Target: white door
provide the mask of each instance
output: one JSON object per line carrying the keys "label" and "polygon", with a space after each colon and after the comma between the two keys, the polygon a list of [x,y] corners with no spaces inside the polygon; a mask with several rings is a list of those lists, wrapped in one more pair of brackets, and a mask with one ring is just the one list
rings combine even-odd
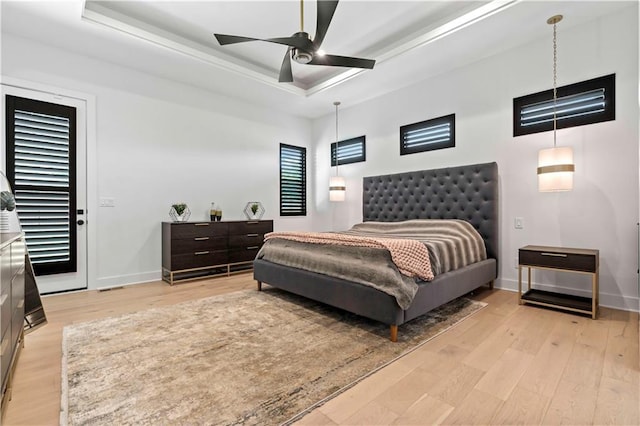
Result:
{"label": "white door", "polygon": [[86,104],[84,100],[10,86],[2,84],[2,99],[4,115],[2,134],[2,160],[0,166],[13,185],[19,218],[26,237],[30,258],[35,270],[38,287],[42,294],[87,288],[87,241],[86,198]]}

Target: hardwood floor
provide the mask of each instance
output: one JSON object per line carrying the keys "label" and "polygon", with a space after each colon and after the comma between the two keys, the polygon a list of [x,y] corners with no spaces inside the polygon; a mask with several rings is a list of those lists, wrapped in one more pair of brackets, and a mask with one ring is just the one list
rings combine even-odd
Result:
{"label": "hardwood floor", "polygon": [[[317,409],[297,423],[301,425],[382,424],[639,424],[640,383],[638,314],[603,308],[597,320],[565,313],[517,304],[517,294],[505,291],[484,289],[473,297],[488,303],[487,307],[413,352],[381,370]],[[12,396],[2,425],[57,425],[59,420],[62,328],[69,324],[255,287],[250,273],[232,276],[170,286],[162,282],[142,284],[104,292],[90,291],[42,298],[49,323],[29,334],[17,366]]]}

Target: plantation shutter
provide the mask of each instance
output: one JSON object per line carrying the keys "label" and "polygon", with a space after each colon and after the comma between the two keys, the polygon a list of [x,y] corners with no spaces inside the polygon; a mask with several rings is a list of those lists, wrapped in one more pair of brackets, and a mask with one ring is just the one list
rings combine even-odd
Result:
{"label": "plantation shutter", "polygon": [[75,178],[75,108],[11,96],[7,96],[7,171],[15,193],[18,216],[25,235],[30,258],[37,275],[41,275],[76,271]]}
{"label": "plantation shutter", "polygon": [[[605,88],[598,89],[576,94],[557,98],[555,107],[556,113],[556,120],[560,122],[565,119],[580,117],[601,113],[605,111]],[[523,127],[541,124],[554,121],[554,104],[553,100],[548,100],[543,102],[527,105],[522,108],[520,114],[520,125]]]}
{"label": "plantation shutter", "polygon": [[365,143],[366,145],[366,136],[361,136],[359,137],[337,142],[331,144],[331,166],[347,164],[358,162],[362,162],[366,160]]}
{"label": "plantation shutter", "polygon": [[282,144],[280,144],[280,216],[306,216],[306,148]]}
{"label": "plantation shutter", "polygon": [[400,129],[401,155],[452,147],[455,147],[455,114],[428,120],[421,122],[403,126]]}

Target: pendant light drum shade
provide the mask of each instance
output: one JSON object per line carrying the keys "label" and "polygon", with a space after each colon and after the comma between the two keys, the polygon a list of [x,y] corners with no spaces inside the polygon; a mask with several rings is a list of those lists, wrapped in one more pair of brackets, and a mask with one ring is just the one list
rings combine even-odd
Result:
{"label": "pendant light drum shade", "polygon": [[330,178],[329,191],[329,197],[330,201],[335,202],[340,202],[345,200],[346,190],[346,186],[345,179],[340,176],[333,176]]}
{"label": "pendant light drum shade", "polygon": [[573,189],[573,173],[575,168],[573,161],[573,151],[571,147],[555,147],[552,148],[540,150],[538,156],[538,190],[541,192],[554,192],[569,191]]}

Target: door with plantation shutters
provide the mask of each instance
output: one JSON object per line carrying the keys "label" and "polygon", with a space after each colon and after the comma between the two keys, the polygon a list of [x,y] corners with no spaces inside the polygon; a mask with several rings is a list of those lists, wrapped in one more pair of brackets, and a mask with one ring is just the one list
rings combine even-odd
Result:
{"label": "door with plantation shutters", "polygon": [[83,101],[18,89],[2,88],[5,105],[5,140],[6,174],[14,190],[18,215],[24,232],[30,257],[41,293],[49,293],[86,288],[86,243],[84,166],[85,124],[85,110]]}

